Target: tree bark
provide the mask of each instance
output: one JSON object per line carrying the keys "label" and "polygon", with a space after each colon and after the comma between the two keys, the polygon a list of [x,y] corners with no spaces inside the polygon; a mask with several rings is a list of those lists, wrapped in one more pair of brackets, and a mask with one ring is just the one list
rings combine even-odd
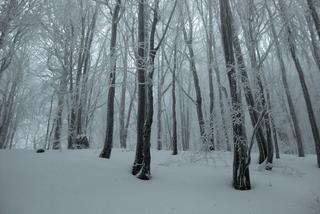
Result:
{"label": "tree bark", "polygon": [[137,139],[135,159],[133,165],[132,170],[132,174],[135,175],[141,170],[143,162],[143,155],[144,135],[143,130],[144,126],[146,109],[146,105],[145,76],[146,63],[145,60],[145,26],[144,13],[145,7],[144,9],[145,0],[140,0],[138,6],[138,52],[136,56],[137,73],[138,79],[138,101],[137,124]]}
{"label": "tree bark", "polygon": [[119,15],[121,4],[121,0],[117,0],[117,2],[113,12],[112,23],[111,35],[110,52],[110,60],[111,70],[109,76],[109,87],[107,105],[107,120],[106,135],[103,149],[99,157],[101,158],[105,158],[109,159],[111,155],[112,145],[113,147],[113,139],[114,117],[114,108],[115,90],[116,68],[117,57],[116,54],[117,34],[117,30],[119,19]]}
{"label": "tree bark", "polygon": [[62,80],[60,82],[60,89],[57,94],[58,98],[57,111],[56,120],[55,118],[56,125],[55,123],[54,137],[52,145],[52,149],[54,150],[58,150],[61,149],[61,140],[62,120],[62,116],[64,105],[65,82],[66,81]]}
{"label": "tree bark", "polygon": [[174,66],[172,70],[172,124],[173,130],[172,139],[173,151],[172,155],[176,155],[178,154],[177,137],[177,126],[176,109],[176,95],[175,91],[176,87],[175,88],[176,80],[176,76],[177,58],[177,46],[176,48],[177,40],[177,36],[179,35],[176,35],[174,50]]}
{"label": "tree bark", "polygon": [[215,126],[214,128],[215,121],[214,123],[215,117],[214,95],[213,78],[213,66],[214,61],[213,50],[213,20],[212,1],[210,0],[208,2],[208,11],[209,15],[208,26],[209,30],[208,31],[208,71],[209,89],[209,98],[210,106],[209,110],[210,118],[210,138],[209,136],[210,142],[210,150],[215,150],[214,134]]}
{"label": "tree bark", "polygon": [[241,98],[237,89],[236,72],[235,67],[235,63],[234,52],[232,42],[233,42],[232,21],[232,15],[230,7],[229,0],[220,0],[220,9],[221,29],[226,67],[229,83],[231,96],[232,100],[233,120],[232,124],[233,126],[234,156],[233,167],[233,185],[235,189],[242,190],[246,190],[251,189],[250,179],[249,172],[249,167],[246,161],[248,159],[247,154],[247,150],[245,134],[243,128],[244,123],[243,118],[241,107]]}
{"label": "tree bark", "polygon": [[[124,65],[123,76],[121,92],[120,104],[119,117],[119,123],[120,129],[119,127],[120,137],[120,147],[124,149],[128,146],[126,144],[125,129],[125,111],[126,97],[126,93],[127,75],[128,71],[127,70],[128,64],[127,66],[128,54],[129,50],[128,45],[128,36],[126,35],[124,35],[124,50],[123,67]],[[126,33],[129,33],[127,30]]]}

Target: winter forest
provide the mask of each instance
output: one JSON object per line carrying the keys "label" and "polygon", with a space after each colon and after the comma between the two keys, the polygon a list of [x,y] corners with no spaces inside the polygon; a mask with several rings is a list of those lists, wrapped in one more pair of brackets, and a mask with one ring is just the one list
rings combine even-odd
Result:
{"label": "winter forest", "polygon": [[212,213],[247,213],[320,214],[320,0],[0,0],[0,214],[80,213],[155,213],[201,214]]}

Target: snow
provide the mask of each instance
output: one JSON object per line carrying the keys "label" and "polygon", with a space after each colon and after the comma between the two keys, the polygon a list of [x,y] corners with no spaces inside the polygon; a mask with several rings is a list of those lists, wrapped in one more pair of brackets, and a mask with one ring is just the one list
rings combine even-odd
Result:
{"label": "snow", "polygon": [[[266,171],[254,163],[250,166],[251,180],[253,189],[249,191],[238,191],[233,189],[231,185],[232,171],[232,154],[224,152],[213,152],[205,160],[203,155],[186,152],[173,157],[169,151],[152,151],[152,179],[148,181],[141,181],[130,174],[131,164],[134,158],[134,152],[114,149],[110,160],[101,159],[97,158],[99,152],[92,150],[68,151],[46,151],[46,153],[38,154],[33,151],[18,150],[8,151],[0,151],[0,214],[89,214],[124,214],[128,213],[151,214],[205,214],[209,213],[226,214],[232,213],[243,214],[320,214],[320,170],[316,165],[316,157],[312,155],[302,158],[290,155],[282,155],[281,160],[275,160],[274,169],[270,172]],[[253,159],[257,158],[255,153]]]}

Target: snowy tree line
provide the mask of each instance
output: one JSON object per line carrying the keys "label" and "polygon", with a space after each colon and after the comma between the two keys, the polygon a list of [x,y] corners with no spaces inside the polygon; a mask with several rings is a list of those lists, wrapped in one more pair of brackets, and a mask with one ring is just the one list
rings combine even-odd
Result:
{"label": "snowy tree line", "polygon": [[256,149],[259,153],[259,163],[264,164],[266,170],[271,170],[274,156],[280,159],[280,152],[303,156],[307,153],[315,153],[320,168],[320,137],[319,130],[320,96],[318,84],[320,77],[320,23],[319,14],[320,2],[316,0],[173,0],[90,0],[2,0],[0,7],[0,149],[25,148],[42,149],[71,149],[92,148],[101,149],[100,158],[110,158],[113,146],[125,149],[135,149],[136,154],[131,173],[141,179],[150,179],[151,148],[169,150],[175,155],[182,151],[199,151],[205,155],[216,150],[234,151],[233,185],[237,189],[250,189],[249,165],[251,151]]}

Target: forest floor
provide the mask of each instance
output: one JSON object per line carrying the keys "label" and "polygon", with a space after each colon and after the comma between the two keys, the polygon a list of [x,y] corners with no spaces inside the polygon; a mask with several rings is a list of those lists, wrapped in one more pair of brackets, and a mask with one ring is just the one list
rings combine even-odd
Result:
{"label": "forest floor", "polygon": [[[47,151],[39,155],[33,151],[16,150],[12,151],[0,151],[0,214],[137,214],[210,214],[214,213],[221,214],[320,214],[320,170],[316,164],[316,157],[312,155],[302,158],[291,155],[282,155],[280,160],[275,160],[273,171],[266,171],[255,163],[250,166],[251,180],[253,189],[249,191],[238,191],[233,189],[231,184],[232,176],[232,154],[225,152],[215,152],[208,154],[207,158],[202,154],[186,152],[173,157],[169,151],[152,151],[152,178],[149,182],[140,180],[130,174],[131,165],[134,158],[134,152],[114,149],[110,160],[101,159],[97,158],[99,152],[92,150],[70,151]],[[257,154],[253,154],[253,161],[257,159]]]}

